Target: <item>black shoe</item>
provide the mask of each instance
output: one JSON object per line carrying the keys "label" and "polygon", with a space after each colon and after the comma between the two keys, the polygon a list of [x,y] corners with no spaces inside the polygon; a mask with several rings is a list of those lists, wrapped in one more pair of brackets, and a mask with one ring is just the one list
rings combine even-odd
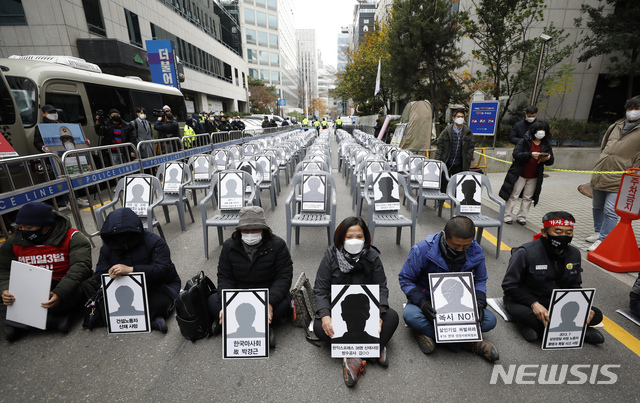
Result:
{"label": "black shoe", "polygon": [[57,330],[64,334],[68,334],[70,330],[71,324],[70,315],[66,315],[58,317],[57,322]]}
{"label": "black shoe", "polygon": [[433,339],[423,334],[419,333],[416,332],[414,335],[420,349],[424,354],[428,354],[432,353],[435,349],[435,344]]}
{"label": "black shoe", "polygon": [[504,221],[504,224],[511,225],[513,222],[514,221]]}
{"label": "black shoe", "polygon": [[522,220],[516,220],[517,223],[523,226],[526,225],[526,221]]}
{"label": "black shoe", "polygon": [[365,369],[366,362],[360,358],[343,358],[343,373],[344,381],[347,387],[353,387],[357,382],[360,375],[366,373],[366,367]]}
{"label": "black shoe", "polygon": [[163,317],[162,316],[158,316],[151,321],[151,327],[153,330],[157,330],[163,332],[161,333],[166,334],[168,330],[166,323]]}
{"label": "black shoe", "polygon": [[389,365],[389,361],[388,357],[387,348],[385,347],[380,350],[380,356],[378,359],[379,364],[384,367],[388,367]]}
{"label": "black shoe", "polygon": [[588,343],[589,344],[600,344],[604,343],[605,340],[603,335],[598,329],[591,327],[587,327],[587,329],[585,335],[584,342]]}
{"label": "black shoe", "polygon": [[276,347],[276,343],[275,334],[272,327],[270,325],[269,328],[269,347],[273,349],[277,348]]}
{"label": "black shoe", "polygon": [[484,358],[486,361],[493,362],[499,360],[499,355],[498,351],[495,346],[491,343],[486,341],[475,342],[465,343],[463,347],[464,349]]}
{"label": "black shoe", "polygon": [[537,332],[532,328],[524,324],[516,322],[516,325],[520,333],[525,340],[529,342],[533,342],[537,340],[538,340],[539,336]]}
{"label": "black shoe", "polygon": [[216,320],[212,325],[211,330],[211,334],[213,335],[217,335],[221,333],[222,331],[222,327],[219,322],[219,321]]}
{"label": "black shoe", "polygon": [[25,331],[21,329],[5,324],[5,338],[9,343],[14,342],[16,341],[24,335]]}

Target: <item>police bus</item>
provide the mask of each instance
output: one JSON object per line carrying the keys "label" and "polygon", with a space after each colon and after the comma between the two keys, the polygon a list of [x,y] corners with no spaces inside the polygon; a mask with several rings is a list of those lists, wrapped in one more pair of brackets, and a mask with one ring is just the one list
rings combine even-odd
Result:
{"label": "police bus", "polygon": [[35,126],[42,121],[41,107],[46,104],[51,104],[59,110],[59,121],[66,123],[77,123],[81,125],[84,134],[95,147],[100,143],[94,125],[96,115],[100,114],[106,119],[109,110],[114,108],[119,110],[124,120],[131,121],[136,118],[135,111],[137,107],[145,107],[150,124],[158,120],[153,114],[153,110],[159,110],[165,105],[169,105],[176,121],[183,122],[187,118],[183,94],[175,88],[143,81],[138,78],[121,77],[102,73],[98,66],[77,58],[65,56],[12,56],[7,59],[0,58],[0,69],[5,80],[0,80],[0,132],[11,144],[20,156],[40,153],[33,145]]}

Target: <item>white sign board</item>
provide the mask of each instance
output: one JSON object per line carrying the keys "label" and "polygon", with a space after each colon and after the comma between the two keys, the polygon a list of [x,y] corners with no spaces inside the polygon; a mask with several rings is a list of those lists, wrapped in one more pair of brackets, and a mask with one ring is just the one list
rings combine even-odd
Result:
{"label": "white sign board", "polygon": [[269,310],[268,289],[244,289],[242,290],[222,290],[223,327],[223,359],[269,358]]}
{"label": "white sign board", "polygon": [[640,177],[635,175],[624,175],[620,186],[616,205],[614,209],[637,216],[639,215],[640,207],[640,198],[638,194],[638,190],[640,182]]}
{"label": "white sign board", "polygon": [[12,261],[11,265],[9,283],[9,291],[15,298],[14,303],[7,306],[6,320],[7,320],[44,330],[46,327],[46,322],[48,310],[46,308],[42,308],[41,304],[49,300],[49,295],[52,277],[52,271],[50,270],[30,265],[16,261]]}
{"label": "white sign board", "polygon": [[380,344],[379,330],[380,326],[379,299],[379,285],[331,285],[331,315],[334,334],[331,343],[331,358],[350,358],[357,357],[378,358],[380,353]]}
{"label": "white sign board", "polygon": [[151,332],[148,304],[148,298],[144,272],[134,272],[111,279],[108,274],[103,274],[101,278],[104,295],[106,317],[106,321],[109,333],[138,333]]}
{"label": "white sign board", "polygon": [[545,328],[545,332],[543,338],[542,349],[574,349],[582,347],[587,326],[587,322],[595,294],[595,288],[588,289],[557,289],[553,290],[549,307],[549,322]]}
{"label": "white sign board", "polygon": [[374,198],[375,203],[374,207],[375,211],[396,211],[400,209],[399,194],[399,186],[396,172],[381,172],[375,179],[373,184]]}
{"label": "white sign board", "polygon": [[477,304],[472,272],[459,272],[457,273],[429,273],[430,292],[432,305],[436,312],[435,326],[436,343],[444,343],[482,341],[482,336],[477,311]]}
{"label": "white sign board", "polygon": [[457,177],[457,180],[455,192],[455,196],[460,205],[460,213],[481,213],[481,200],[482,192],[481,179],[480,175],[469,174]]}
{"label": "white sign board", "polygon": [[178,163],[165,163],[164,180],[163,191],[166,193],[178,193],[182,182],[183,172],[183,168],[182,164]]}
{"label": "white sign board", "polygon": [[219,198],[219,210],[240,210],[243,205],[243,179],[242,174],[234,172],[227,173],[219,173],[219,190],[218,194]]}
{"label": "white sign board", "polygon": [[139,216],[147,216],[147,209],[152,202],[151,179],[147,178],[139,178],[141,177],[133,178],[127,177],[125,180],[125,206],[135,212]]}

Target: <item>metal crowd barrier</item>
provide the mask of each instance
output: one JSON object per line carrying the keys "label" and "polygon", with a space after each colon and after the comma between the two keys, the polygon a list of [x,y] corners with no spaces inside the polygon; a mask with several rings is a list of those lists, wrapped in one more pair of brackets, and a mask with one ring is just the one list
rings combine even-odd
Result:
{"label": "metal crowd barrier", "polygon": [[71,206],[74,220],[77,225],[81,223],[78,209],[74,197],[70,196],[71,188],[68,178],[65,174],[65,169],[62,161],[58,155],[51,153],[42,154],[4,159],[0,160],[0,203],[0,226],[6,240],[9,236],[10,231],[5,222],[7,215],[17,211],[23,206],[31,202],[51,200],[55,210],[59,210],[56,198],[66,195]]}
{"label": "metal crowd barrier", "polygon": [[173,137],[169,138],[149,140],[139,142],[137,146],[138,152],[145,148],[151,148],[151,155],[140,159],[141,166],[143,170],[149,170],[167,162],[183,159],[184,157],[183,142],[181,138],[177,137]]}
{"label": "metal crowd barrier", "polygon": [[209,133],[204,133],[191,136],[187,136],[183,137],[184,158],[188,159],[191,156],[197,154],[210,153],[212,150],[212,137]]}

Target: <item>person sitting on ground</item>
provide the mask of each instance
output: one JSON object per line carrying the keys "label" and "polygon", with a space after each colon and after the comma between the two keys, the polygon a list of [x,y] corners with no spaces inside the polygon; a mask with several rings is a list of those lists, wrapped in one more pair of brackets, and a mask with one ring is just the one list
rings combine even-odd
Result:
{"label": "person sitting on ground", "polygon": [[291,317],[291,296],[290,292],[293,274],[293,263],[287,245],[283,239],[273,234],[271,229],[266,223],[263,208],[256,206],[248,206],[241,209],[239,215],[239,223],[231,237],[224,242],[219,258],[217,275],[218,281],[218,290],[208,297],[208,306],[212,317],[218,317],[220,321],[214,322],[213,333],[219,333],[221,329],[223,314],[221,302],[222,291],[228,289],[242,289],[269,288],[269,342],[271,349],[276,347],[275,335],[272,328],[272,324],[283,323]]}
{"label": "person sitting on ground", "polygon": [[115,210],[108,215],[100,232],[103,243],[96,268],[95,281],[100,284],[102,274],[107,274],[112,278],[116,278],[124,274],[135,272],[144,272],[147,284],[148,304],[152,329],[167,333],[166,319],[180,290],[181,280],[172,261],[168,245],[160,236],[144,229],[141,219],[129,208],[121,208]]}
{"label": "person sitting on ground", "polygon": [[[524,339],[530,342],[536,341],[543,336],[544,329],[549,323],[548,310],[553,289],[580,289],[582,282],[581,252],[575,247],[570,245],[573,235],[575,219],[570,213],[564,211],[548,212],[544,215],[542,232],[534,237],[534,241],[526,243],[514,250],[509,262],[502,284],[505,307],[514,318],[517,327]],[[600,344],[604,342],[604,337],[600,331],[592,327],[600,323],[604,316],[598,308],[592,306],[588,319],[588,327],[585,334],[585,343]]]}
{"label": "person sitting on ground", "polygon": [[[486,308],[486,288],[487,274],[483,250],[474,239],[475,235],[475,227],[472,220],[463,216],[452,217],[447,223],[443,231],[430,235],[424,240],[413,246],[399,274],[400,285],[408,300],[403,315],[406,324],[414,331],[414,335],[422,352],[428,355],[435,350],[435,339],[434,321],[436,313],[430,301],[429,273],[456,272],[472,272],[474,281],[479,320],[482,332],[486,333],[496,326],[496,316]],[[499,352],[493,344],[485,340],[479,342],[457,343],[439,343],[458,353],[463,348],[492,362],[499,359]]]}
{"label": "person sitting on ground", "polygon": [[[56,329],[67,334],[70,328],[70,320],[74,311],[80,312],[87,296],[91,294],[91,286],[83,283],[93,275],[92,266],[91,245],[88,239],[79,231],[72,228],[69,219],[65,216],[53,211],[51,206],[42,202],[32,202],[22,207],[16,216],[17,232],[0,246],[0,288],[3,304],[0,319],[4,321],[6,316],[6,306],[13,304],[16,299],[9,289],[11,262],[15,260],[52,271],[51,289],[48,300],[42,302],[41,306],[47,310],[47,329]],[[30,327],[16,323],[5,321],[5,338],[9,341],[15,341]]]}
{"label": "person sitting on ground", "polygon": [[[317,271],[314,287],[314,299],[316,307],[316,317],[314,323],[314,331],[317,337],[329,344],[334,334],[331,315],[331,284],[368,284],[379,285],[380,295],[380,326],[379,330],[380,356],[378,362],[386,368],[389,364],[387,350],[387,345],[398,326],[399,320],[397,312],[389,307],[387,281],[379,252],[371,243],[371,237],[367,225],[361,217],[348,217],[339,224],[334,233],[334,244],[327,249]],[[342,363],[345,383],[350,387],[355,385],[360,374],[365,372],[364,361],[360,358],[344,358]]]}

